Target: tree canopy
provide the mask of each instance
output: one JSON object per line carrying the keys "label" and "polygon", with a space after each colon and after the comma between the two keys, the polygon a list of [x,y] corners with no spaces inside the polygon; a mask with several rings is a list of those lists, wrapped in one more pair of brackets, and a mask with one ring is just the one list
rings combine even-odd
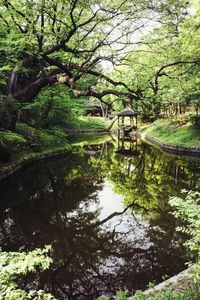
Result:
{"label": "tree canopy", "polygon": [[[64,84],[73,91],[74,97],[90,97],[97,98],[104,105],[111,105],[119,99],[129,103],[142,111],[144,115],[153,115],[157,117],[161,110],[178,104],[191,102],[198,111],[199,105],[199,92],[198,88],[199,76],[199,64],[200,60],[198,52],[199,40],[199,5],[186,0],[176,1],[167,0],[157,1],[138,0],[130,1],[117,0],[113,1],[53,0],[49,1],[1,0],[0,5],[0,54],[0,89],[3,106],[9,97],[21,104],[34,101],[41,89],[56,83]],[[13,119],[11,123],[16,122],[15,107],[11,111]]]}

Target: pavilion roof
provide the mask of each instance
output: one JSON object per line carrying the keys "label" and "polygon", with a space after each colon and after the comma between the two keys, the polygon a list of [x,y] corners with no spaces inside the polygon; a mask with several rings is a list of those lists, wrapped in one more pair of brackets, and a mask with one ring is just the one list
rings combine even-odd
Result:
{"label": "pavilion roof", "polygon": [[131,116],[129,117],[133,116],[136,116],[140,113],[136,112],[130,108],[127,108],[116,114],[118,117],[121,116]]}

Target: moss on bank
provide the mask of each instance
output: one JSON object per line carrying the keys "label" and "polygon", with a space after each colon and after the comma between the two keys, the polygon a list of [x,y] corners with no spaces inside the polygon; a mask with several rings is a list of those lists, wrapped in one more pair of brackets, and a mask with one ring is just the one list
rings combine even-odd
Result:
{"label": "moss on bank", "polygon": [[200,150],[200,130],[194,126],[193,127],[190,123],[185,125],[180,126],[177,122],[171,122],[167,120],[158,120],[153,123],[152,124],[141,129],[141,131],[144,137],[156,138],[159,142],[164,144],[177,147],[194,148],[199,148]]}

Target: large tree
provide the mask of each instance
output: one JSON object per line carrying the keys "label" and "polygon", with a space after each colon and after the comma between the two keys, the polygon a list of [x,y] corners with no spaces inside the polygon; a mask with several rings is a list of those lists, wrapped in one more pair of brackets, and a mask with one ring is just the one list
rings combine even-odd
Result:
{"label": "large tree", "polygon": [[[108,95],[124,97],[131,101],[141,99],[141,89],[131,88],[125,81],[111,79],[106,73],[106,61],[113,67],[120,64],[129,51],[133,51],[133,45],[138,44],[148,25],[156,26],[156,22],[162,21],[174,24],[176,32],[179,14],[183,12],[187,4],[185,0],[177,1],[119,0],[110,1],[104,0],[68,0],[28,0],[0,0],[0,33],[1,37],[0,46],[0,62],[1,78],[0,89],[1,93],[23,103],[32,101],[43,87],[59,82],[63,83],[73,90],[76,96],[97,97],[101,102],[105,102],[104,98]],[[91,84],[83,87],[82,82],[92,77]]]}
{"label": "large tree", "polygon": [[[114,63],[117,59],[121,58],[121,51],[124,46],[119,49],[118,44],[128,39],[133,33],[145,25],[140,21],[147,11],[147,6],[145,2],[116,0],[111,2],[105,1],[56,0],[48,1],[42,0],[36,1],[32,0],[30,1],[2,0],[0,8],[1,46],[1,69],[5,76],[6,85],[1,85],[1,91],[5,94],[12,96],[22,102],[31,101],[37,94],[41,88],[58,80],[65,82],[71,88],[75,90],[78,81],[86,74],[97,77],[102,76],[102,60],[109,60]],[[114,81],[110,81],[111,84],[118,85]],[[63,75],[59,78],[58,74],[62,74]]]}

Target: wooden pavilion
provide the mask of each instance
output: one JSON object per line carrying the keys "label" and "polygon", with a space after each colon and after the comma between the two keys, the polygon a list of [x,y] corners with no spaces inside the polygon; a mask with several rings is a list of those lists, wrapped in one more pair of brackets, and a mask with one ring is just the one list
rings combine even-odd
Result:
{"label": "wooden pavilion", "polygon": [[[130,108],[128,106],[127,108],[116,114],[118,118],[118,137],[124,139],[126,135],[136,130],[137,128],[137,117],[139,114],[140,113],[136,112]],[[125,124],[125,118],[129,117],[130,121],[129,125]]]}

